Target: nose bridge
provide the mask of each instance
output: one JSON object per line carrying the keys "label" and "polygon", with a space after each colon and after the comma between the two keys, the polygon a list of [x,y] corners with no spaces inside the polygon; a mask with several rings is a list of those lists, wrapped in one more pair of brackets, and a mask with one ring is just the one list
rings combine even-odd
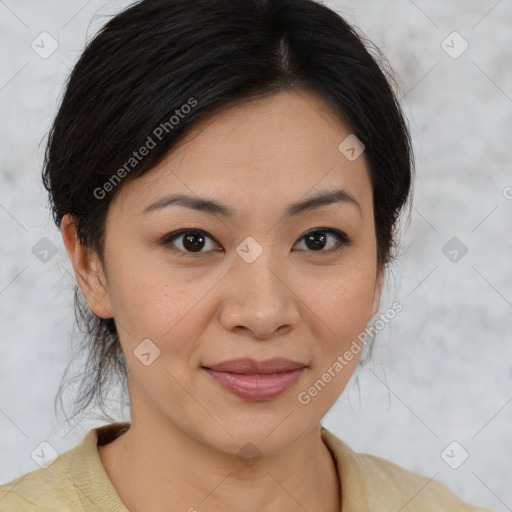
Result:
{"label": "nose bridge", "polygon": [[279,300],[284,301],[286,294],[283,289],[284,285],[284,276],[279,275],[283,267],[278,260],[278,256],[269,243],[264,246],[252,237],[248,237],[235,249],[240,260],[235,260],[235,264],[238,268],[236,273],[240,280],[244,297],[252,297],[252,299],[265,300],[272,302]]}

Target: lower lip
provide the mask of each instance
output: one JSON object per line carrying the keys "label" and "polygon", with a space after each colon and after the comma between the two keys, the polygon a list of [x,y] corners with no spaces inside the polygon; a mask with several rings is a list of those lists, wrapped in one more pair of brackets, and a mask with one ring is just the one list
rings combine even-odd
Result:
{"label": "lower lip", "polygon": [[270,375],[257,374],[253,375],[238,374],[216,371],[207,368],[203,368],[214,380],[227,390],[241,398],[252,401],[261,401],[272,400],[292,387],[300,377],[305,368],[301,368],[283,373]]}

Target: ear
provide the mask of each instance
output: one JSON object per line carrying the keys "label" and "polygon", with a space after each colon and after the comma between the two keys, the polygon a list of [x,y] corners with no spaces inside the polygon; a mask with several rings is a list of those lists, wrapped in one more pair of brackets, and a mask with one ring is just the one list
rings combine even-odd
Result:
{"label": "ear", "polygon": [[78,238],[74,219],[71,214],[66,214],[63,218],[61,224],[62,237],[76,277],[89,308],[98,316],[104,318],[109,318],[113,317],[112,309],[108,292],[106,280],[104,276],[104,271],[98,256],[94,251],[82,246]]}
{"label": "ear", "polygon": [[374,288],[373,298],[372,299],[369,315],[368,322],[374,317],[377,312],[379,308],[379,303],[384,281],[384,268],[382,267],[378,269],[378,270]]}

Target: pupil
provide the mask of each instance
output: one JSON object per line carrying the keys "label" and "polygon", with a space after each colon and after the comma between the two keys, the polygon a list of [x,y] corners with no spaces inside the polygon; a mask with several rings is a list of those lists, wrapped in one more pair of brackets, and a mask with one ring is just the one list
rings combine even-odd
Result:
{"label": "pupil", "polygon": [[[309,248],[316,249],[320,249],[324,247],[325,245],[325,238],[326,240],[325,234],[319,231],[318,231],[311,234],[306,237],[306,244],[307,244]],[[309,245],[309,242],[312,242],[312,246]]]}
{"label": "pupil", "polygon": [[[204,244],[204,238],[202,234],[198,233],[194,233],[186,236],[183,243],[184,247],[188,250],[192,251],[192,252],[201,250],[202,246],[201,244]],[[199,242],[195,242],[194,244],[194,239],[198,239],[201,241]]]}

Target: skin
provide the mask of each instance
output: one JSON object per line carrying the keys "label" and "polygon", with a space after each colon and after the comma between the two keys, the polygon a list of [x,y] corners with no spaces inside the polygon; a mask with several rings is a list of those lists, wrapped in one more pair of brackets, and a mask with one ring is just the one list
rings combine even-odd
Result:
{"label": "skin", "polygon": [[[319,95],[304,91],[286,92],[240,104],[203,121],[156,167],[138,179],[124,183],[110,207],[106,223],[104,266],[95,253],[81,246],[69,214],[62,221],[63,238],[78,281],[91,310],[103,318],[114,317],[127,363],[132,425],[129,431],[98,450],[106,471],[124,504],[132,511],[198,510],[277,511],[288,510],[331,511],[340,510],[339,478],[334,462],[320,437],[320,421],[344,389],[357,364],[360,352],[305,406],[297,400],[299,392],[306,391],[351,345],[377,312],[384,277],[377,261],[371,184],[365,154],[350,162],[337,147],[352,132]],[[280,356],[307,364],[308,368],[292,388],[271,401],[249,402],[230,393],[209,378],[200,367],[239,357],[261,360]],[[216,199],[238,211],[232,219],[175,205],[143,214],[144,208],[171,192]],[[287,205],[331,188],[342,188],[355,197],[361,208],[348,203],[333,203],[287,219],[282,216]],[[186,250],[183,236],[166,246],[157,243],[167,234],[182,228],[200,229],[210,236],[194,257],[180,257]],[[338,241],[329,234],[323,249],[306,245],[304,234],[321,227],[341,230],[353,243],[328,254]],[[161,354],[147,367],[133,353],[143,339],[151,339]],[[250,235],[263,249],[261,256],[248,264],[235,250]],[[263,457],[251,467],[242,464],[236,453],[248,442],[254,443]]]}

